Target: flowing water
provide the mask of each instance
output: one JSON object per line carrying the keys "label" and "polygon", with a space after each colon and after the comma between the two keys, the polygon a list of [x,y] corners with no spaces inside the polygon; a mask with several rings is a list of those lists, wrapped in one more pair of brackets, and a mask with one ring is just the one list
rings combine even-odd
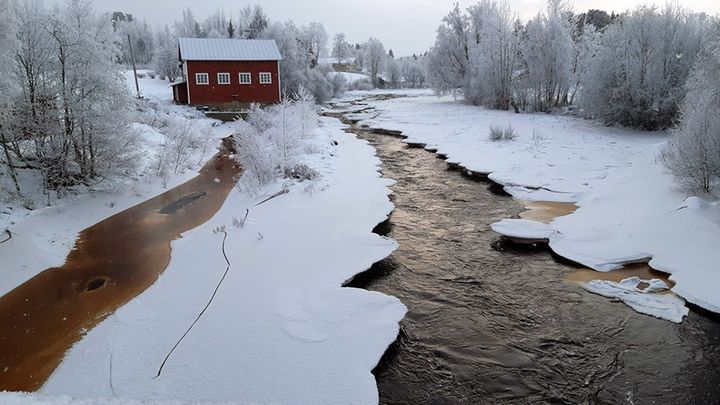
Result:
{"label": "flowing water", "polygon": [[152,285],[168,265],[170,258],[170,243],[183,233],[204,223],[216,213],[235,184],[241,169],[228,156],[230,144],[227,140],[223,149],[191,180],[156,197],[117,214],[82,231],[74,247],[63,266],[46,270],[0,298],[0,391],[34,391],[42,385],[61,361],[65,353],[82,335],[120,307]]}
{"label": "flowing water", "polygon": [[691,404],[720,402],[720,324],[715,316],[694,311],[679,325],[639,314],[622,304],[586,292],[564,278],[569,273],[581,277],[576,268],[556,261],[546,247],[523,247],[501,240],[489,227],[495,221],[518,216],[524,208],[508,196],[498,194],[491,185],[469,177],[423,149],[406,146],[399,138],[373,132],[355,131],[377,148],[384,176],[397,180],[392,198],[397,207],[389,220],[375,230],[397,240],[401,246],[394,254],[354,280],[351,285],[396,296],[409,308],[397,342],[390,347],[375,371],[382,404],[586,403]]}

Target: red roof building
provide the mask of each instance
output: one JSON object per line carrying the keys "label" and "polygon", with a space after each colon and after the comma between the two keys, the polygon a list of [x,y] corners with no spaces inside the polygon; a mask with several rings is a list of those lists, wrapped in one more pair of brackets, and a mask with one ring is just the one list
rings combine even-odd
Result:
{"label": "red roof building", "polygon": [[179,59],[181,63],[184,80],[173,84],[173,98],[175,103],[208,106],[224,110],[237,110],[245,108],[251,104],[271,104],[279,102],[281,97],[281,87],[279,73],[279,64],[282,58],[274,40],[216,39],[182,38],[179,41]]}

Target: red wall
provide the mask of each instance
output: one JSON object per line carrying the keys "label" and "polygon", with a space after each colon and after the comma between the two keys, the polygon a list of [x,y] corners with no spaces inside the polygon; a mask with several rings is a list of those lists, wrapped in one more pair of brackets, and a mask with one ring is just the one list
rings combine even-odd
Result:
{"label": "red wall", "polygon": [[172,86],[173,94],[173,98],[176,103],[183,104],[188,104],[187,95],[187,83],[180,83]]}
{"label": "red wall", "polygon": [[[187,61],[187,76],[190,94],[190,103],[197,105],[216,105],[230,103],[237,103],[244,104],[255,103],[268,104],[280,102],[280,91],[277,61],[244,62],[238,61]],[[195,73],[209,73],[209,85],[197,85]],[[272,84],[259,84],[259,72],[270,72],[272,76]],[[239,84],[239,72],[250,72],[252,77],[252,84]],[[217,79],[217,73],[230,73],[230,85],[219,85]]]}

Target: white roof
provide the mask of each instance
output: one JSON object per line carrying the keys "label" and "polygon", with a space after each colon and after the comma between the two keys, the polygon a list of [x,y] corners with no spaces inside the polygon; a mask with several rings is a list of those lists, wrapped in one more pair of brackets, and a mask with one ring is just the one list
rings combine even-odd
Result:
{"label": "white roof", "polygon": [[275,40],[223,39],[187,38],[179,38],[180,60],[211,61],[268,61],[283,60]]}

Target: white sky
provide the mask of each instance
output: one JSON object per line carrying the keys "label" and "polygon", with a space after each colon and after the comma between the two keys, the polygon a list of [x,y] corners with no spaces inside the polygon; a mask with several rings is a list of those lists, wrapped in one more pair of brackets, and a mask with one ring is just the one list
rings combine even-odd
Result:
{"label": "white sky", "polygon": [[[331,38],[337,32],[344,32],[351,43],[362,42],[374,35],[399,56],[421,53],[430,48],[434,42],[435,32],[441,20],[451,9],[455,0],[284,0],[250,0],[246,1],[230,0],[95,0],[96,11],[124,11],[132,14],[137,18],[146,20],[154,26],[164,25],[180,19],[182,10],[189,7],[200,22],[218,9],[223,9],[229,14],[237,15],[239,9],[248,4],[261,4],[272,21],[292,20],[299,25],[315,21],[323,23]],[[575,11],[582,12],[595,8],[618,12],[643,4],[665,4],[664,0],[572,0]],[[545,8],[546,0],[509,0],[512,8],[527,19]],[[676,0],[681,5],[696,11],[703,11],[713,15],[720,15],[720,0]],[[478,2],[476,0],[458,0],[462,8]]]}

